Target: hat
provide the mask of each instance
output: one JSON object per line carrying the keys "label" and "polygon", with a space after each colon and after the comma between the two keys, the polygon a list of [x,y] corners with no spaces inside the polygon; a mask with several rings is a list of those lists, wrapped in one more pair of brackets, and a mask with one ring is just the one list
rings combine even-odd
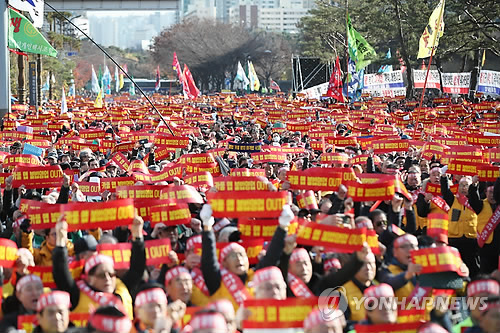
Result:
{"label": "hat", "polygon": [[475,296],[479,294],[484,293],[492,295],[499,295],[500,293],[500,287],[499,283],[495,280],[491,279],[487,279],[483,280],[477,280],[469,283],[467,287],[467,295],[470,296]]}
{"label": "hat", "polygon": [[271,266],[266,268],[260,269],[256,271],[253,278],[251,282],[252,286],[256,286],[262,283],[262,282],[266,282],[272,280],[278,280],[281,282],[285,283],[281,270],[277,267],[275,266]]}
{"label": "hat", "polygon": [[139,308],[140,307],[145,304],[147,304],[155,302],[162,304],[166,304],[168,303],[166,295],[163,289],[159,288],[154,288],[150,289],[144,290],[138,293],[135,299],[135,307]]}
{"label": "hat", "polygon": [[21,148],[22,145],[21,142],[17,141],[13,143],[11,147],[12,148],[18,149]]}
{"label": "hat", "polygon": [[227,329],[227,324],[226,320],[222,314],[215,312],[211,313],[207,313],[195,314],[191,320],[189,324],[195,332],[198,330],[210,329],[214,330],[221,330],[221,332],[225,332]]}
{"label": "hat", "polygon": [[26,275],[17,281],[16,286],[16,292],[20,292],[24,286],[25,286],[29,283],[33,282],[37,282],[43,285],[42,281],[40,277],[36,275],[30,274],[31,275]]}
{"label": "hat", "polygon": [[62,291],[52,291],[52,292],[44,294],[39,298],[37,303],[36,310],[37,312],[41,312],[44,308],[48,306],[59,305],[63,305],[64,307],[71,308],[70,296],[68,292]]}
{"label": "hat", "polygon": [[227,256],[228,255],[232,252],[236,250],[243,250],[246,254],[246,249],[242,246],[236,243],[232,242],[223,248],[220,252],[220,262],[223,262]]}
{"label": "hat", "polygon": [[114,261],[112,257],[105,255],[99,254],[97,254],[93,256],[86,260],[84,268],[85,275],[88,275],[90,270],[91,270],[95,267],[100,264],[107,263],[109,263],[114,266]]}
{"label": "hat", "polygon": [[56,159],[57,161],[58,157],[57,153],[53,152],[52,152],[47,155],[47,159]]}
{"label": "hat", "polygon": [[92,251],[94,252],[98,250],[96,248],[98,243],[93,235],[86,235],[81,238],[77,239],[74,243],[74,250],[76,255],[78,255],[86,251]]}
{"label": "hat", "polygon": [[191,274],[187,271],[189,270],[182,266],[177,266],[173,268],[169,270],[168,270],[165,276],[165,286],[168,286],[171,280],[180,275],[185,274],[189,275],[191,278]]}

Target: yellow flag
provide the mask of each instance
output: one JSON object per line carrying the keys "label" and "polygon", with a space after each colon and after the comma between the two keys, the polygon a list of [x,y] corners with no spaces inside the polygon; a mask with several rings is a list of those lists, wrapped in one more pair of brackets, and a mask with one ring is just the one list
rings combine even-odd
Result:
{"label": "yellow flag", "polygon": [[482,62],[481,67],[483,67],[485,62],[486,53],[486,49],[483,50]]}
{"label": "yellow flag", "polygon": [[119,89],[121,90],[123,88],[124,84],[124,78],[123,74],[120,74],[119,77]]}
{"label": "yellow flag", "polygon": [[420,39],[419,45],[419,49],[417,59],[429,57],[434,54],[437,47],[439,43],[439,38],[443,35],[444,31],[444,14],[445,0],[441,0],[437,7],[434,10],[429,19],[429,22],[424,31]]}
{"label": "yellow flag", "polygon": [[248,67],[249,72],[250,88],[251,91],[259,91],[260,89],[260,82],[252,62],[250,62],[248,63],[249,69]]}
{"label": "yellow flag", "polygon": [[94,103],[94,107],[97,108],[101,108],[103,107],[102,94],[102,90],[100,90],[98,94]]}

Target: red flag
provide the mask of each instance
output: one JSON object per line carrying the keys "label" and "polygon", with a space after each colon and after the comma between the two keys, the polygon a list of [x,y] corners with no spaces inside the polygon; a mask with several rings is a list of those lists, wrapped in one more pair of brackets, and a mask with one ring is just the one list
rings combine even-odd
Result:
{"label": "red flag", "polygon": [[342,93],[342,74],[340,68],[339,57],[337,56],[335,65],[334,69],[330,78],[327,94],[326,95],[335,99],[339,101],[340,102],[345,102],[344,97]]}
{"label": "red flag", "polygon": [[158,92],[160,88],[160,71],[159,66],[158,64],[156,71],[156,76],[155,91]]}
{"label": "red flag", "polygon": [[184,84],[185,79],[184,81],[183,73],[181,69],[181,66],[179,62],[177,56],[175,51],[173,54],[173,61],[172,65],[175,72],[176,71],[178,76],[179,82],[182,84]]}
{"label": "red flag", "polygon": [[270,89],[277,91],[279,91],[280,93],[281,90],[279,86],[274,80],[270,79]]}
{"label": "red flag", "polygon": [[197,88],[191,73],[189,69],[185,63],[184,68],[184,75],[186,84],[188,88],[188,96],[190,99],[194,99],[200,95],[200,92],[198,88]]}

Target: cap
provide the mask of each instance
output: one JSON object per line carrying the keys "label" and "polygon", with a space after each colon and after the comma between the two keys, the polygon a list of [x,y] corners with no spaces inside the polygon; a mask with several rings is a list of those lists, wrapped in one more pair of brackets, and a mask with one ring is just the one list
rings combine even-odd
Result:
{"label": "cap", "polygon": [[81,238],[77,239],[74,243],[74,250],[77,255],[83,253],[81,252],[90,251],[96,251],[96,248],[98,244],[94,236],[92,235],[86,235]]}
{"label": "cap", "polygon": [[242,246],[236,243],[232,242],[223,248],[220,252],[220,262],[223,262],[227,256],[228,255],[232,252],[236,250],[241,250],[245,252],[246,254],[246,249]]}
{"label": "cap", "polygon": [[266,268],[260,269],[256,271],[252,280],[252,286],[256,286],[262,283],[262,282],[266,282],[272,280],[277,280],[281,281],[285,283],[281,270],[275,266],[271,266]]}
{"label": "cap", "polygon": [[163,289],[159,288],[154,288],[150,289],[144,290],[138,293],[135,300],[135,307],[141,307],[142,305],[151,303],[156,302],[162,304],[166,304],[168,303],[166,295]]}
{"label": "cap", "polygon": [[191,275],[189,272],[185,267],[181,266],[177,266],[167,271],[166,275],[165,276],[165,286],[168,286],[171,280],[180,275],[185,274],[189,276],[191,279]]}
{"label": "cap", "polygon": [[201,330],[206,329],[227,330],[227,324],[225,319],[222,314],[214,312],[215,313],[209,313],[195,314],[189,324],[192,327],[193,331]]}
{"label": "cap", "polygon": [[85,263],[84,269],[85,275],[88,275],[89,271],[93,269],[95,267],[100,264],[107,263],[109,263],[114,266],[114,259],[109,256],[100,254],[96,254],[88,259]]}
{"label": "cap", "polygon": [[30,274],[31,275],[27,275],[18,280],[16,284],[16,292],[20,292],[27,284],[33,282],[37,282],[43,285],[42,281],[40,277],[36,275]]}
{"label": "cap", "polygon": [[485,280],[480,280],[474,281],[469,283],[467,287],[467,295],[470,296],[475,296],[482,293],[493,295],[500,295],[500,287],[499,283],[495,280],[491,279],[487,279]]}
{"label": "cap", "polygon": [[298,248],[294,249],[290,257],[289,262],[292,263],[301,260],[309,260],[310,262],[310,257],[308,252],[306,249],[302,248]]}
{"label": "cap", "polygon": [[64,307],[71,308],[70,296],[68,292],[62,291],[52,291],[52,292],[44,294],[38,299],[36,310],[37,312],[41,312],[44,308],[48,306],[59,305],[63,305]]}

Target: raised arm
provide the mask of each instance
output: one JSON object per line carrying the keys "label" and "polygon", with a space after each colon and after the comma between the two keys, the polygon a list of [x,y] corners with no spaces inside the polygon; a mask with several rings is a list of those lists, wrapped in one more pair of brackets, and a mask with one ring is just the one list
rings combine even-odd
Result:
{"label": "raised arm", "polygon": [[202,248],[201,269],[207,288],[212,296],[219,288],[221,283],[221,278],[220,265],[217,259],[216,250],[216,242],[215,235],[212,229],[214,223],[214,219],[212,216],[212,210],[210,205],[205,204],[200,213],[200,217],[203,222],[202,241]]}
{"label": "raised arm", "polygon": [[125,274],[122,279],[123,283],[127,286],[128,290],[131,292],[137,288],[141,281],[143,276],[144,271],[146,267],[146,256],[143,236],[142,232],[144,223],[143,218],[137,215],[134,218],[131,230],[132,234],[132,246],[130,262],[130,268]]}

